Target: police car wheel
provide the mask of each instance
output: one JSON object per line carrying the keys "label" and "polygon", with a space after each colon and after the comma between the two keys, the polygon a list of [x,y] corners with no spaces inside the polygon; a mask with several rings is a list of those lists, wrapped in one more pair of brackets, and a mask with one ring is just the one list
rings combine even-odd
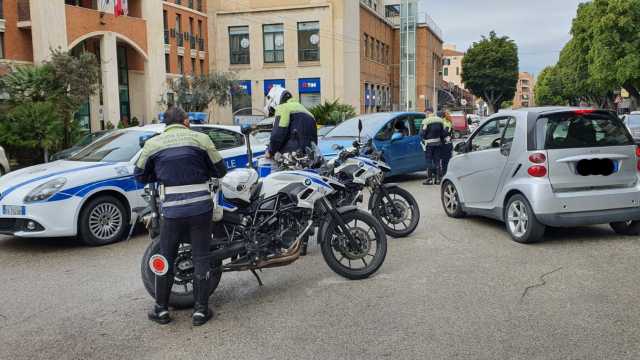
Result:
{"label": "police car wheel", "polygon": [[80,215],[79,225],[79,235],[81,241],[87,245],[92,246],[100,246],[110,244],[121,240],[124,236],[128,228],[129,222],[129,215],[121,201],[115,197],[107,195],[94,198],[84,205]]}

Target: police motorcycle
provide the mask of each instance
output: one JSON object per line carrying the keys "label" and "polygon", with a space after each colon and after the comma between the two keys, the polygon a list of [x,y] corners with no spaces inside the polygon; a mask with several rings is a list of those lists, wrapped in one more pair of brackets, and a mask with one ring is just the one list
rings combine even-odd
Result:
{"label": "police motorcycle", "polygon": [[[376,150],[371,139],[363,142],[358,135],[358,140],[354,141],[353,147],[348,148],[335,144],[331,148],[338,153],[334,158],[326,161],[318,155],[320,151],[314,144],[313,149],[307,149],[307,153],[316,155],[310,163],[306,162],[307,158],[303,156],[290,155],[279,159],[277,166],[282,169],[312,169],[322,175],[339,180],[345,186],[331,195],[338,206],[356,206],[364,202],[364,193],[368,191],[369,195],[367,208],[383,227],[386,234],[395,238],[405,237],[414,232],[418,225],[420,218],[420,210],[416,199],[406,190],[393,183],[384,183],[384,174],[392,169],[382,161],[383,153]],[[362,132],[362,123],[359,121],[359,131]]]}
{"label": "police motorcycle", "polygon": [[[353,206],[340,206],[333,199],[332,194],[345,190],[341,182],[319,174],[297,170],[275,172],[261,180],[250,161],[248,167],[231,171],[222,179],[211,182],[211,192],[214,203],[214,220],[218,222],[212,235],[210,258],[212,273],[210,287],[212,293],[218,285],[223,272],[251,271],[261,285],[261,280],[256,270],[285,266],[293,263],[301,256],[304,239],[309,237],[320,213],[327,217],[317,235],[324,260],[333,271],[346,278],[354,280],[367,278],[376,272],[383,264],[387,249],[387,239],[383,228],[373,216]],[[153,255],[159,252],[159,231],[162,218],[158,187],[150,186],[145,189],[145,198],[149,204],[147,208],[134,210],[147,226],[152,240],[145,252],[140,265],[144,285],[149,294],[154,296],[155,273],[163,269],[154,269]],[[193,306],[193,268],[189,239],[184,239],[174,265],[175,279],[170,299],[170,306],[180,308]],[[252,159],[250,141],[251,127],[243,127],[242,131],[246,139],[248,159]]]}

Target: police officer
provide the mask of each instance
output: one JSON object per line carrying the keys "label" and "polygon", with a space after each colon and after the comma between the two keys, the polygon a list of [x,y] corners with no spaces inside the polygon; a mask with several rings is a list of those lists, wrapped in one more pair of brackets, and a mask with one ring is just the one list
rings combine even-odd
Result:
{"label": "police officer", "polygon": [[212,229],[212,200],[208,185],[210,178],[222,178],[227,172],[225,163],[209,137],[205,134],[190,130],[188,115],[179,107],[171,107],[165,114],[165,122],[167,126],[163,133],[148,140],[136,165],[135,175],[137,180],[144,183],[156,182],[160,184],[161,209],[163,217],[160,239],[160,259],[165,261],[166,274],[156,276],[155,287],[156,304],[148,315],[149,319],[160,324],[168,324],[171,320],[168,309],[168,304],[174,277],[173,265],[177,255],[179,243],[186,238],[190,239],[194,266],[194,290],[195,304],[192,316],[193,326],[204,325],[214,314],[208,306],[209,295],[210,269],[209,249]]}
{"label": "police officer", "polygon": [[446,135],[444,139],[444,143],[442,149],[441,160],[442,176],[446,175],[448,169],[448,165],[453,153],[452,133],[453,129],[453,123],[451,119],[451,116],[447,110],[444,115],[443,123],[445,132]]}
{"label": "police officer", "polygon": [[425,185],[431,185],[438,184],[441,173],[440,166],[442,150],[445,136],[444,122],[442,118],[431,112],[430,116],[425,119],[421,131],[421,135],[423,147],[425,151],[425,155],[427,168],[427,178],[425,182],[422,183]]}
{"label": "police officer", "polygon": [[266,99],[265,113],[275,117],[268,150],[265,157],[270,158],[279,153],[284,154],[301,150],[304,151],[313,143],[318,144],[317,127],[315,119],[311,113],[302,105],[297,101],[292,98],[292,94],[287,90],[280,86],[273,86],[269,92]]}

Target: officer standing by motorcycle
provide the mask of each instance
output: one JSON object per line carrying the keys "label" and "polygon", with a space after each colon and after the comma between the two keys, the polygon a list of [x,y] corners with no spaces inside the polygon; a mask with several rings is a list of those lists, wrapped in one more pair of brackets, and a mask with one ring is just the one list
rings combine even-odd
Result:
{"label": "officer standing by motorcycle", "polygon": [[453,124],[451,116],[447,110],[444,115],[443,124],[446,135],[444,139],[444,143],[442,148],[441,161],[442,172],[442,176],[446,175],[448,169],[448,165],[451,158],[453,154],[453,147],[452,138]]}
{"label": "officer standing by motorcycle", "polygon": [[156,273],[155,284],[156,305],[148,314],[149,319],[160,324],[168,324],[171,320],[168,309],[168,305],[174,278],[174,264],[179,244],[186,238],[190,238],[194,267],[194,294],[195,302],[192,318],[193,326],[203,325],[213,316],[213,312],[208,306],[209,297],[210,267],[212,260],[209,255],[211,237],[213,204],[208,182],[213,178],[222,178],[227,172],[225,164],[209,136],[189,129],[190,125],[187,113],[178,107],[171,107],[165,114],[165,122],[167,126],[163,133],[148,140],[145,144],[140,157],[136,164],[135,178],[142,183],[159,183],[162,216],[160,240],[160,253],[151,258],[163,262],[164,273]]}
{"label": "officer standing by motorcycle", "polygon": [[423,185],[430,185],[439,184],[442,173],[441,172],[441,157],[443,149],[444,140],[446,136],[444,125],[444,121],[441,116],[444,116],[444,112],[436,114],[432,113],[424,120],[421,132],[422,143],[425,154],[427,169],[427,178]]}
{"label": "officer standing by motorcycle", "polygon": [[294,99],[289,91],[280,86],[273,86],[269,92],[266,99],[265,112],[271,116],[275,116],[269,147],[265,156],[270,159],[278,154],[283,155],[301,150],[303,151],[313,143],[318,144],[317,127],[316,121],[313,116],[304,106]]}

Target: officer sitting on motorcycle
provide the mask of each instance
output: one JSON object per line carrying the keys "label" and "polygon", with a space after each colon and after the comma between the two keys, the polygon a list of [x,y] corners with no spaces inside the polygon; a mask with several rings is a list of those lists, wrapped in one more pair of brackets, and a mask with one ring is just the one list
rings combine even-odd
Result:
{"label": "officer sitting on motorcycle", "polygon": [[178,107],[171,107],[165,114],[165,122],[167,126],[163,133],[148,140],[145,144],[140,157],[136,164],[135,178],[142,183],[159,183],[162,216],[160,242],[160,253],[154,257],[164,263],[165,272],[160,274],[156,273],[155,288],[156,305],[148,314],[149,319],[160,324],[168,324],[171,320],[168,309],[168,305],[174,278],[174,264],[178,251],[178,245],[186,239],[190,239],[194,266],[194,293],[195,303],[192,320],[194,326],[204,325],[214,314],[208,306],[210,291],[209,286],[211,258],[209,259],[212,228],[212,218],[213,204],[208,182],[213,178],[222,178],[227,172],[225,164],[209,136],[189,129],[189,119],[187,113]]}
{"label": "officer sitting on motorcycle", "polygon": [[310,112],[301,104],[292,98],[292,94],[287,90],[279,86],[273,86],[269,92],[266,99],[265,113],[275,117],[269,145],[267,152],[265,156],[270,159],[279,153],[282,155],[302,150],[303,151],[313,143],[318,144],[317,127],[316,120]]}

